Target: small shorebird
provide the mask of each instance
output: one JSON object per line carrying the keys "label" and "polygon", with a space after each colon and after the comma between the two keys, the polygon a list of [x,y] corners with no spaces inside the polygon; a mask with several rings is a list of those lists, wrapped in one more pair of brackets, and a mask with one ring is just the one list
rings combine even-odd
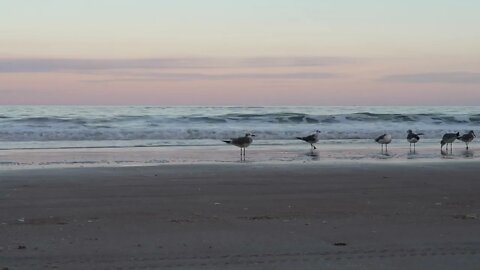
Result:
{"label": "small shorebird", "polygon": [[462,135],[463,136],[459,136],[456,138],[464,142],[465,142],[467,151],[469,148],[468,146],[471,141],[473,141],[473,140],[476,136],[473,130],[472,130],[467,133]]}
{"label": "small shorebird", "polygon": [[385,149],[387,152],[387,146],[392,140],[392,136],[389,134],[386,133],[376,138],[375,141],[380,144],[381,144],[382,150],[383,152],[383,145],[385,145]]}
{"label": "small shorebird", "polygon": [[239,147],[240,147],[241,152],[241,156],[245,157],[245,148],[249,146],[253,141],[254,134],[246,133],[245,136],[236,138],[233,138],[229,140],[223,140],[223,142]]}
{"label": "small shorebird", "polygon": [[315,142],[316,144],[319,140],[319,138],[318,134],[322,132],[318,130],[316,130],[315,133],[305,137],[296,137],[297,139],[302,140],[310,144],[312,148],[312,150],[317,148],[314,145]]}
{"label": "small shorebird", "polygon": [[452,143],[460,136],[459,133],[459,132],[455,133],[448,133],[444,134],[440,143],[441,143],[441,150],[445,144],[446,146],[447,144],[446,148],[448,149],[448,144],[450,144],[450,148],[452,151]]}
{"label": "small shorebird", "polygon": [[423,133],[413,133],[413,131],[412,130],[408,130],[407,133],[407,140],[410,144],[410,149],[413,142],[414,148],[415,151],[415,146],[416,144],[420,139],[419,135],[423,135]]}

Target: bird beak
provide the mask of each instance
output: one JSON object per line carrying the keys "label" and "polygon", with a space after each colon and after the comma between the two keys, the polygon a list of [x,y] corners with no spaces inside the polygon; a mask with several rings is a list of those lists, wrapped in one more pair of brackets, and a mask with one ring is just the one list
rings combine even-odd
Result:
{"label": "bird beak", "polygon": [[250,136],[255,137],[255,134],[251,134]]}

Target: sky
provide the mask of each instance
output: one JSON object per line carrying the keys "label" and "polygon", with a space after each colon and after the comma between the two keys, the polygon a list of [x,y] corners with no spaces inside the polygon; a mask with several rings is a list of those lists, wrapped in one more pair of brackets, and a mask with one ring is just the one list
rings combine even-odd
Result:
{"label": "sky", "polygon": [[480,105],[480,0],[406,0],[402,1],[380,0],[202,0],[104,0],[92,1],[70,0],[0,0],[0,105],[272,105]]}

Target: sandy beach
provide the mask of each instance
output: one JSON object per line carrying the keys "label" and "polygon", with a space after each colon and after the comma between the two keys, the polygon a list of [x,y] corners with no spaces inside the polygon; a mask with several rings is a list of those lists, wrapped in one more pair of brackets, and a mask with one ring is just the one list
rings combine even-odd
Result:
{"label": "sandy beach", "polygon": [[245,270],[480,270],[480,136],[480,1],[194,1],[137,1],[129,0],[75,1],[46,0],[42,1],[0,1],[0,270]]}
{"label": "sandy beach", "polygon": [[436,163],[423,162],[406,164],[372,164],[356,163],[336,165],[332,164],[210,164],[115,168],[83,168],[0,171],[0,269],[454,269],[476,269],[480,263],[480,204],[478,175],[480,168],[476,162]]}

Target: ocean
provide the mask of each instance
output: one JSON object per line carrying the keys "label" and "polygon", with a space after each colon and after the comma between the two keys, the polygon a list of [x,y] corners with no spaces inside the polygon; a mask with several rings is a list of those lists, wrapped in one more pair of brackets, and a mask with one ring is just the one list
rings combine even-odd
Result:
{"label": "ocean", "polygon": [[[425,134],[416,148],[421,152],[422,145],[428,145],[432,150],[424,158],[441,157],[438,152],[441,136],[446,132],[457,132],[477,131],[480,124],[480,107],[422,106],[401,107],[389,106],[329,106],[221,107],[172,107],[150,106],[0,106],[0,167],[21,164],[97,164],[101,162],[108,164],[152,164],[177,162],[201,161],[223,162],[233,152],[232,159],[236,161],[238,149],[226,145],[220,140],[241,136],[248,132],[256,135],[254,143],[246,152],[257,151],[256,160],[271,161],[266,152],[278,150],[271,154],[276,160],[296,161],[305,159],[304,150],[309,150],[309,146],[294,137],[310,135],[316,130],[320,130],[320,152],[325,158],[356,159],[377,157],[378,152],[349,151],[353,149],[377,149],[374,138],[386,132],[391,133],[393,138],[392,147],[408,148],[406,133],[408,129]],[[400,153],[392,152],[391,157],[410,158],[404,150]],[[473,150],[458,156],[474,157]],[[160,149],[165,152],[159,158]],[[227,151],[221,156],[220,151]],[[250,160],[255,160],[252,154]]]}
{"label": "ocean", "polygon": [[319,137],[323,140],[337,140],[372,139],[384,132],[389,132],[395,137],[404,137],[408,129],[424,133],[426,138],[440,138],[444,132],[475,130],[480,126],[480,107],[417,107],[341,106],[329,107],[323,106],[311,107],[197,107],[106,106],[0,106],[0,149],[35,148],[79,147],[138,147],[180,145],[202,145],[221,144],[221,139],[240,136],[247,132],[254,132],[257,140],[267,144],[276,144],[283,140],[291,140],[298,136],[307,135],[318,129],[322,131]]}

